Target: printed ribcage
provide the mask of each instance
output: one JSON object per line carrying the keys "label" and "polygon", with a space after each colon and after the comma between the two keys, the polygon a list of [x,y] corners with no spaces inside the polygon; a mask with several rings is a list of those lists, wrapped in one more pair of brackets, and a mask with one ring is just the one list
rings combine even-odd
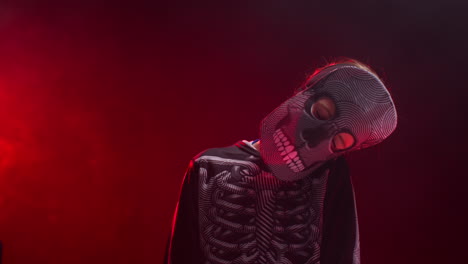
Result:
{"label": "printed ribcage", "polygon": [[235,169],[230,168],[212,175],[204,168],[200,169],[199,215],[201,247],[207,259],[207,263],[216,263],[220,264],[233,263],[237,264],[246,263],[318,263],[320,244],[320,222],[323,199],[327,177],[308,178],[297,182],[288,183],[280,181],[270,174],[259,170],[254,165],[248,166],[242,164]]}
{"label": "printed ribcage", "polygon": [[283,258],[288,260],[292,263],[318,263],[320,244],[320,221],[322,204],[323,200],[318,195],[320,191],[320,178],[317,179],[307,179],[288,184],[282,185],[276,193],[275,201],[275,209],[273,215],[275,225],[274,228],[274,236],[272,240],[272,244],[275,249],[274,251],[279,253],[277,259]]}

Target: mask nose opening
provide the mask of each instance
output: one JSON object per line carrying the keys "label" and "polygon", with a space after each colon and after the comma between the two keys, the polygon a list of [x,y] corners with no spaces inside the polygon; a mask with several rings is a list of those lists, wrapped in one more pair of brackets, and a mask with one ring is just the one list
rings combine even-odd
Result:
{"label": "mask nose opening", "polygon": [[313,148],[317,146],[322,142],[328,138],[329,138],[329,129],[327,126],[323,125],[318,127],[305,129],[301,131],[301,136],[305,141],[307,145],[309,148]]}

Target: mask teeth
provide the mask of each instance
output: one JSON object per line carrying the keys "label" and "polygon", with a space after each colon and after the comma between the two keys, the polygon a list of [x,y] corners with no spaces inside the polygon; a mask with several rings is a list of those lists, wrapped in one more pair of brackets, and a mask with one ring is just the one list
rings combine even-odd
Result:
{"label": "mask teeth", "polygon": [[276,145],[278,151],[290,169],[295,172],[301,172],[305,167],[302,161],[299,157],[297,152],[295,149],[294,145],[292,145],[289,139],[285,135],[281,129],[277,129],[273,134],[274,141]]}

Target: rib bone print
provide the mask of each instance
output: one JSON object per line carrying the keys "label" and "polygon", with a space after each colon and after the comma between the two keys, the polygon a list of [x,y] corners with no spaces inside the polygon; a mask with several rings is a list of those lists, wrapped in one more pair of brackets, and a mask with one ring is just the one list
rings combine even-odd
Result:
{"label": "rib bone print", "polygon": [[[278,180],[270,173],[260,170],[255,163],[241,160],[225,159],[213,156],[201,156],[196,161],[200,163],[199,180],[199,214],[201,247],[207,259],[206,263],[214,264],[271,263],[291,264],[296,263],[319,263],[323,203],[328,175],[328,170],[314,178],[308,177],[296,182],[286,182]],[[208,164],[215,164],[222,168],[215,171]]]}

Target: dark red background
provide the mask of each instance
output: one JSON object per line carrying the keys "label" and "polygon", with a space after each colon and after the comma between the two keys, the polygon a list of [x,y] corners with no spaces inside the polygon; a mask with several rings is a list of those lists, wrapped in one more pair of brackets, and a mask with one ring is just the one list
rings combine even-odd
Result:
{"label": "dark red background", "polygon": [[351,154],[349,159],[358,205],[363,263],[459,263],[466,259],[467,190],[466,155],[467,143],[466,118],[467,5],[462,1],[286,1],[217,1],[127,2],[91,3],[62,1],[31,4],[0,4],[0,239],[4,245],[4,264],[79,263],[161,263],[181,179],[190,158],[206,148],[228,146],[239,139],[257,139],[259,121],[281,102],[285,100],[312,70],[338,56],[348,56],[369,63],[384,79],[393,94],[399,113],[399,124],[395,133],[381,145]]}

